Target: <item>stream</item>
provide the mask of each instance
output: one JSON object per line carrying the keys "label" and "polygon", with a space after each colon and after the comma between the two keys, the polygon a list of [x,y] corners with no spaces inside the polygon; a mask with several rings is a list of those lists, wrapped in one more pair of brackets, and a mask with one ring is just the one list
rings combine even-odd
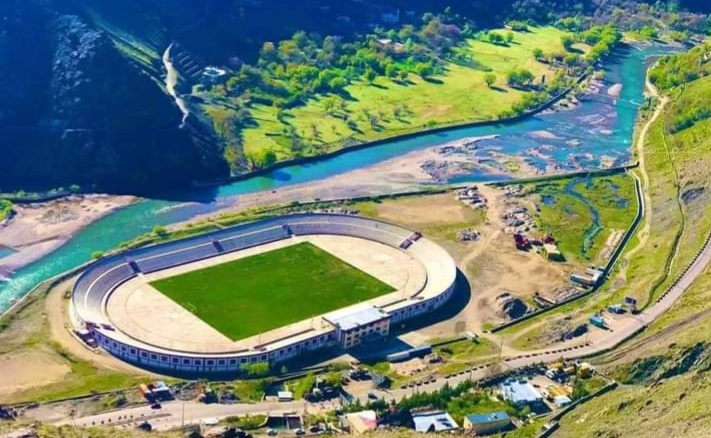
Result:
{"label": "stream", "polygon": [[166,49],[162,56],[162,62],[166,71],[166,76],[165,85],[168,93],[174,100],[177,106],[183,115],[180,127],[183,127],[189,115],[189,110],[187,105],[184,101],[178,94],[176,88],[178,80],[178,72],[174,67],[170,57],[170,52],[174,44],[170,44]]}

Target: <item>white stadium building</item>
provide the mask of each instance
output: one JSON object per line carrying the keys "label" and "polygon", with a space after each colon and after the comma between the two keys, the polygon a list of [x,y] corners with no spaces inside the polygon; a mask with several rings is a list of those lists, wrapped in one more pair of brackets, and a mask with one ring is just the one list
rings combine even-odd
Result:
{"label": "white stadium building", "polygon": [[[94,262],[81,274],[74,285],[71,302],[71,316],[76,328],[109,353],[131,364],[167,374],[189,374],[205,376],[239,372],[244,364],[262,362],[273,364],[294,358],[306,352],[332,347],[352,348],[368,338],[387,336],[391,325],[433,311],[443,305],[454,293],[457,271],[455,262],[443,248],[420,234],[394,225],[357,216],[328,214],[295,214],[253,222],[198,236],[119,253]],[[233,341],[220,334],[190,312],[153,289],[148,283],[161,279],[303,242],[308,241],[391,286],[394,292],[248,338]]]}

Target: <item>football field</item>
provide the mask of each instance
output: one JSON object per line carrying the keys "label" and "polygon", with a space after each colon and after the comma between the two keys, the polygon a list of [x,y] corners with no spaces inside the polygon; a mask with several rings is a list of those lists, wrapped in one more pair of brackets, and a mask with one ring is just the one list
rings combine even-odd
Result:
{"label": "football field", "polygon": [[239,340],[389,293],[395,291],[392,287],[310,243],[305,242],[152,282],[153,287],[183,307],[232,340]]}

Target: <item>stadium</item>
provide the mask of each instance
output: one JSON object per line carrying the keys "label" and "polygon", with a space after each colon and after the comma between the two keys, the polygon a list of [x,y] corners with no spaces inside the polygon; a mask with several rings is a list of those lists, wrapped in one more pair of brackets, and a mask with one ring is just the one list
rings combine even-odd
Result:
{"label": "stadium", "polygon": [[119,253],[94,262],[79,277],[73,286],[70,315],[82,339],[131,364],[167,374],[190,374],[204,376],[241,372],[247,364],[267,362],[271,365],[289,360],[307,352],[332,347],[347,349],[389,334],[390,325],[431,312],[443,305],[454,293],[457,268],[451,256],[441,247],[421,234],[390,224],[357,216],[330,214],[295,214],[257,221],[185,239]]}

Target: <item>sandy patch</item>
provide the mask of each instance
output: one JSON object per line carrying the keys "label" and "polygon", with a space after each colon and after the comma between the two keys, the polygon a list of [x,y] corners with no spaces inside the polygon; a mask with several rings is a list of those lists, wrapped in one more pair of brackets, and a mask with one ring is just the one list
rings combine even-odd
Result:
{"label": "sandy patch", "polygon": [[440,194],[427,196],[426,201],[421,197],[405,198],[392,202],[385,203],[377,205],[378,215],[382,220],[404,224],[412,228],[417,228],[418,226],[435,223],[461,222],[466,221],[471,214],[470,210],[462,204],[458,202],[454,202],[454,193],[444,193]]}
{"label": "sandy patch", "polygon": [[539,131],[534,131],[530,133],[530,136],[534,138],[541,139],[559,139],[560,137],[556,135],[551,132],[543,130],[537,130]]}
{"label": "sandy patch", "polygon": [[608,96],[618,97],[620,96],[623,88],[623,84],[613,84],[607,91]]}
{"label": "sandy patch", "polygon": [[17,391],[30,388],[36,386],[43,386],[60,381],[64,376],[70,372],[70,367],[59,357],[51,353],[40,351],[26,351],[22,352],[11,353],[0,357],[0,369],[3,371],[0,374],[0,395],[7,395]]}
{"label": "sandy patch", "polygon": [[80,196],[72,196],[57,200],[43,203],[19,205],[15,206],[16,215],[4,226],[0,228],[0,245],[11,247],[19,252],[0,260],[0,275],[8,273],[22,266],[37,260],[65,243],[71,236],[84,227],[116,209],[127,205],[135,201],[136,197],[126,196],[94,195],[84,195]]}

